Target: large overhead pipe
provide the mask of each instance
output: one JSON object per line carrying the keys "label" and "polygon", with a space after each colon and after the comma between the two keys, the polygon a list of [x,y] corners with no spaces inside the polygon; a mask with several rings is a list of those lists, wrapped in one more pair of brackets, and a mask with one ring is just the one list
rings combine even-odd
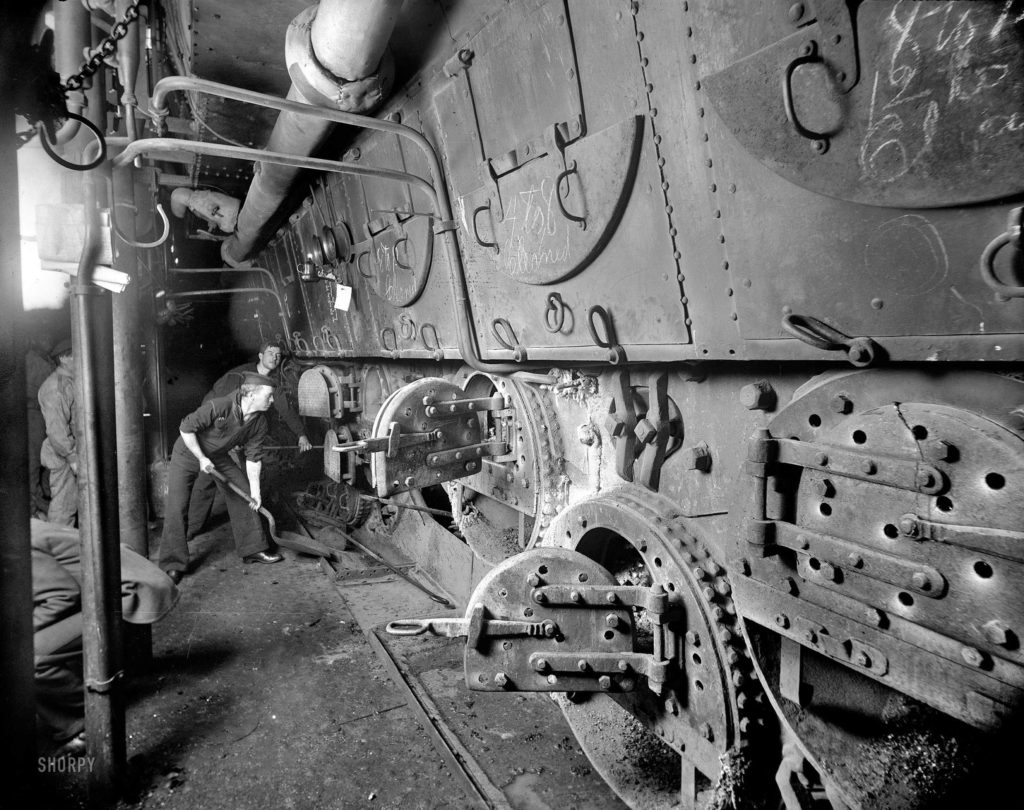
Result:
{"label": "large overhead pipe", "polygon": [[[368,113],[378,107],[391,87],[394,70],[387,44],[404,0],[322,0],[321,4],[304,9],[290,24],[286,38],[286,58],[292,83],[287,99],[347,112]],[[235,234],[222,244],[221,253],[227,264],[236,265],[246,259],[255,246],[263,227],[281,206],[298,172],[297,168],[276,164],[257,163],[254,178],[240,212]],[[266,147],[269,152],[311,155],[325,139],[332,127],[331,123],[299,114],[281,112]]]}

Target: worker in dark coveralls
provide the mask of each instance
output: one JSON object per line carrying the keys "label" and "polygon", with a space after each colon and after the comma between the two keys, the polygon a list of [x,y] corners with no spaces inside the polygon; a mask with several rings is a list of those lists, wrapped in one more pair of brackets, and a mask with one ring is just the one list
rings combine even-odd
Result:
{"label": "worker in dark coveralls", "polygon": [[[34,675],[37,721],[41,736],[64,753],[83,753],[85,748],[84,727],[84,689],[83,685],[80,538],[78,530],[33,519],[31,523],[31,537],[35,671]],[[166,615],[177,602],[178,592],[172,581],[149,560],[121,545],[121,610],[123,620],[135,624],[151,624]]]}
{"label": "worker in dark coveralls", "polygon": [[[274,401],[274,381],[268,377],[251,372],[245,374],[240,388],[227,396],[210,399],[182,420],[179,428],[180,436],[174,446],[168,471],[163,534],[160,546],[159,566],[177,583],[181,581],[188,564],[186,530],[191,489],[200,471],[208,474],[214,469],[249,495],[251,502],[245,500],[220,481],[216,483],[225,496],[236,549],[245,562],[276,563],[283,559],[280,555],[268,552],[269,543],[255,511],[261,506],[260,475],[268,431],[265,413]],[[245,474],[231,458],[229,451],[240,446],[244,457]]]}
{"label": "worker in dark coveralls", "polygon": [[[254,372],[272,378],[277,389],[273,406],[281,419],[297,438],[299,452],[306,452],[313,447],[305,433],[301,418],[291,407],[287,399],[281,392],[281,368],[283,348],[279,341],[269,340],[260,344],[257,362],[244,364],[229,370],[215,382],[203,401],[229,395],[240,387],[245,374]],[[190,501],[187,534],[188,542],[201,533],[211,513],[215,496],[215,482],[211,476],[201,474],[194,484]]]}
{"label": "worker in dark coveralls", "polygon": [[70,340],[63,340],[54,347],[53,355],[57,362],[57,369],[41,384],[37,397],[45,424],[46,437],[41,446],[40,455],[41,463],[48,468],[51,498],[47,513],[47,521],[62,525],[74,525],[78,509],[78,459],[74,420],[74,381],[72,348]]}
{"label": "worker in dark coveralls", "polygon": [[46,428],[38,398],[38,393],[42,385],[54,370],[54,364],[50,356],[49,346],[38,338],[33,338],[25,354],[27,427],[29,459],[29,492],[31,500],[31,512],[34,517],[46,518],[49,502],[49,473],[42,464],[40,456],[42,444],[46,437]]}

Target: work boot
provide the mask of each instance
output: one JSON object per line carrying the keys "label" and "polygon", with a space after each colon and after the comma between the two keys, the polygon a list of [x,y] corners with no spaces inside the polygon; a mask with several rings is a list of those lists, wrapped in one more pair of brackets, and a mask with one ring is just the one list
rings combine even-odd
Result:
{"label": "work boot", "polygon": [[252,563],[256,563],[271,564],[280,562],[284,560],[283,555],[262,551],[244,556],[242,561],[247,564]]}

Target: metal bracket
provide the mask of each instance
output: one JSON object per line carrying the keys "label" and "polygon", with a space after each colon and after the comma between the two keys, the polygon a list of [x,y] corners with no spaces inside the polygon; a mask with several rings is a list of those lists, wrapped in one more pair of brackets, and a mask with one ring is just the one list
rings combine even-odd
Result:
{"label": "metal bracket", "polygon": [[434,635],[452,638],[466,637],[468,647],[479,650],[484,646],[483,642],[492,638],[523,636],[541,638],[555,638],[559,631],[558,625],[551,620],[533,621],[491,619],[484,604],[477,604],[471,610],[468,618],[415,619],[392,621],[385,627],[388,633],[394,635],[417,635],[429,632]]}
{"label": "metal bracket", "polygon": [[635,449],[637,438],[635,431],[637,424],[628,370],[614,374],[611,389],[614,396],[609,408],[609,415],[605,423],[615,448],[616,470],[620,478],[626,481],[633,481],[633,465],[636,456]]}
{"label": "metal bracket", "polygon": [[846,94],[859,82],[860,68],[856,26],[853,12],[845,0],[807,0],[803,3],[792,3],[788,0],[778,4],[784,8],[795,28],[804,29],[817,22],[817,33],[821,41],[815,43],[822,53],[822,60],[829,64],[834,82],[840,93]]}
{"label": "metal bracket", "polygon": [[638,439],[644,446],[640,459],[640,469],[637,483],[652,491],[658,491],[660,483],[660,472],[667,453],[670,430],[670,417],[668,405],[668,375],[664,372],[650,374],[648,385],[649,397],[647,414],[637,424],[634,431]]}
{"label": "metal bracket", "polygon": [[388,458],[395,458],[400,448],[431,442],[441,438],[441,431],[402,433],[398,422],[389,423],[387,437],[364,439],[337,445],[331,448],[335,452],[349,453],[356,452],[384,452]]}
{"label": "metal bracket", "polygon": [[777,462],[825,472],[832,474],[928,495],[936,495],[946,487],[946,479],[937,467],[914,460],[908,460],[855,451],[828,445],[791,439],[774,439]]}
{"label": "metal bracket", "polygon": [[826,627],[809,619],[799,616],[794,619],[792,627],[789,631],[775,628],[804,645],[835,660],[870,672],[877,677],[885,676],[889,668],[887,656],[879,649],[853,638],[844,639],[831,635]]}

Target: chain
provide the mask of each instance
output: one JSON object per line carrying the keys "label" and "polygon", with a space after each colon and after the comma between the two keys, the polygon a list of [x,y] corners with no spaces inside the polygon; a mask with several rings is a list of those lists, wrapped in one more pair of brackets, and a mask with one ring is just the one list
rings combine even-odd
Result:
{"label": "chain", "polygon": [[138,18],[141,0],[133,0],[125,11],[124,18],[116,23],[111,30],[111,34],[102,41],[93,51],[88,61],[84,63],[78,73],[69,77],[63,85],[64,91],[74,91],[82,88],[86,79],[92,76],[102,65],[107,58],[114,54],[117,42],[126,36],[132,23]]}

